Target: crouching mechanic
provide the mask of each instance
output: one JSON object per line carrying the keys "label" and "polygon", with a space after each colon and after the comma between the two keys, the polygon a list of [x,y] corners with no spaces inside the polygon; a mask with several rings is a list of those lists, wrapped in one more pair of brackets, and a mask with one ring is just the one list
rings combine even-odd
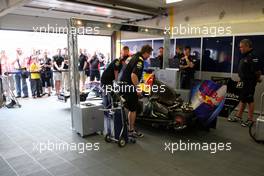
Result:
{"label": "crouching mechanic", "polygon": [[138,98],[141,94],[141,92],[138,86],[142,77],[144,66],[144,60],[148,59],[150,57],[151,53],[153,50],[151,46],[147,45],[146,45],[142,47],[141,51],[135,54],[130,60],[123,72],[121,79],[122,82],[126,82],[127,84],[125,88],[122,88],[123,92],[124,92],[124,96],[123,96],[126,101],[126,104],[129,111],[128,115],[129,125],[129,135],[132,137],[143,137],[143,134],[137,131],[136,130],[135,128],[136,112],[138,104]]}
{"label": "crouching mechanic", "polygon": [[114,59],[108,66],[103,73],[101,79],[101,85],[104,91],[103,99],[103,103],[105,108],[109,108],[110,98],[108,92],[106,91],[110,91],[113,87],[113,81],[117,81],[118,80],[118,76],[122,69],[125,64],[126,59],[129,57],[129,49],[126,45],[122,50],[122,56],[118,59]]}

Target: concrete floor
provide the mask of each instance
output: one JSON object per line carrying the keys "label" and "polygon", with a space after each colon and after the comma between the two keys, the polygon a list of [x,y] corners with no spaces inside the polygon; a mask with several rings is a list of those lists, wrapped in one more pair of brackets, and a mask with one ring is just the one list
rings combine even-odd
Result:
{"label": "concrete floor", "polygon": [[[71,124],[69,104],[67,103],[58,102],[55,97],[32,100],[34,99],[21,100],[22,108],[18,109],[8,109],[4,108],[0,109],[0,176],[71,176],[125,176],[142,176],[176,176],[237,176],[264,176],[264,146],[260,144],[256,144],[248,135],[248,128],[242,128],[239,124],[226,122],[226,119],[220,118],[217,129],[209,132],[195,130],[184,133],[174,133],[141,125],[140,127],[146,136],[138,140],[136,144],[129,144],[124,148],[120,148],[115,144],[109,144],[104,142],[104,138],[98,135],[90,136],[84,139],[78,136],[75,132],[71,130]],[[232,151],[219,151],[215,154],[211,154],[207,151],[178,151],[173,154],[165,150],[165,143],[174,142],[179,142],[179,140],[187,142],[232,142]],[[41,153],[33,148],[35,143],[49,141],[55,142],[78,143],[100,143],[100,151],[87,151],[82,154],[77,152],[63,151],[48,151]]]}

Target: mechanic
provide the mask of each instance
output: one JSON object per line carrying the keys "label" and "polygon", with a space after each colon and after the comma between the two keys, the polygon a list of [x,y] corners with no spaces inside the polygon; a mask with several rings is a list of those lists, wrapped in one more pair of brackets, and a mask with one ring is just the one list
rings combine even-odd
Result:
{"label": "mechanic", "polygon": [[160,69],[164,68],[163,67],[163,52],[164,48],[162,47],[160,47],[159,50],[158,56],[155,58],[159,60],[160,65]]}
{"label": "mechanic", "polygon": [[[139,84],[142,77],[144,66],[144,60],[148,59],[150,56],[152,51],[153,51],[152,47],[148,45],[144,45],[141,50],[141,51],[135,54],[131,59],[127,65],[125,69],[121,78],[121,81],[126,82],[127,84],[125,89],[123,89],[124,93],[124,99],[126,100],[126,104],[129,111],[128,115],[129,125],[129,135],[132,137],[143,137],[143,134],[137,131],[136,130],[135,128],[136,112],[138,104],[138,98],[141,94],[141,92],[137,90]],[[127,86],[129,86],[129,89],[127,89]]]}
{"label": "mechanic", "polygon": [[[243,127],[246,127],[251,125],[253,121],[254,105],[254,97],[255,89],[257,82],[261,82],[261,69],[259,68],[258,59],[254,56],[252,42],[248,39],[244,39],[240,41],[240,51],[242,55],[240,62],[239,61],[238,73],[242,87],[241,86],[240,97],[239,112],[238,110],[235,116],[236,117],[232,117],[228,118],[228,121],[233,122],[240,122]],[[242,121],[242,116],[247,104],[248,104],[248,118],[246,121]]]}
{"label": "mechanic", "polygon": [[[109,108],[110,104],[110,97],[111,99],[109,92],[106,91],[111,91],[113,88],[113,81],[117,81],[118,80],[118,76],[122,69],[125,64],[126,59],[129,57],[129,48],[126,46],[124,46],[122,50],[122,54],[120,58],[118,59],[114,59],[108,66],[103,73],[101,79],[101,86],[104,91],[103,94],[103,104],[106,109]],[[105,112],[105,116],[108,116],[108,114],[109,113]]]}
{"label": "mechanic", "polygon": [[105,70],[102,75],[101,82],[102,87],[105,87],[109,85],[111,86],[113,85],[113,81],[117,81],[118,79],[118,75],[122,69],[125,64],[126,59],[129,57],[129,47],[125,46],[122,49],[122,54],[120,58],[118,59],[114,59],[108,66]]}
{"label": "mechanic", "polygon": [[191,89],[192,84],[193,84],[194,79],[194,75],[195,71],[194,68],[195,64],[193,60],[193,59],[190,54],[191,52],[191,47],[187,46],[184,49],[184,57],[181,58],[179,64],[181,72],[181,89]]}

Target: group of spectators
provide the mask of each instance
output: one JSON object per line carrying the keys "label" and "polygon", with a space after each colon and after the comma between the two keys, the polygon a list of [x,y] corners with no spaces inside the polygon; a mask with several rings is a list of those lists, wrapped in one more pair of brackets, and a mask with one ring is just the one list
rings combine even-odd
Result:
{"label": "group of spectators", "polygon": [[[67,48],[63,49],[64,53],[62,55],[62,49],[58,49],[56,55],[50,58],[47,51],[41,52],[38,50],[34,50],[30,56],[25,56],[22,49],[18,48],[16,51],[15,58],[10,58],[3,49],[1,52],[0,59],[1,62],[2,74],[8,77],[9,83],[11,89],[16,91],[16,98],[25,98],[29,97],[28,82],[28,78],[29,80],[32,96],[33,98],[40,97],[47,94],[49,97],[51,94],[51,88],[54,87],[54,80],[56,93],[57,95],[61,90],[65,91],[69,91],[69,72],[68,74],[69,58],[67,53]],[[45,90],[47,87],[47,92]]]}
{"label": "group of spectators", "polygon": [[[26,56],[21,48],[17,48],[14,56],[13,57],[7,54],[5,50],[2,50],[0,54],[1,73],[2,77],[5,77],[7,81],[3,83],[3,93],[8,94],[9,90],[8,89],[16,93],[16,98],[29,98],[29,86],[31,90],[32,97],[35,98],[41,97],[46,95],[50,97],[53,89],[56,95],[70,91],[70,80],[69,63],[68,48],[57,49],[56,53],[51,57],[49,51],[35,50],[28,56]],[[104,55],[99,52],[96,52],[92,55],[87,53],[85,49],[80,49],[79,59],[79,63],[78,67],[80,72],[80,79],[82,83],[81,88],[82,90],[85,89],[85,84],[86,80],[90,81],[94,81],[95,79],[100,80],[100,68],[106,63]],[[5,95],[7,98],[11,96],[9,95]],[[90,80],[85,78],[90,77]]]}
{"label": "group of spectators", "polygon": [[103,54],[99,52],[94,52],[93,55],[90,55],[87,51],[86,49],[80,49],[79,52],[79,58],[78,67],[80,78],[80,91],[82,91],[86,89],[86,87],[85,86],[87,81],[90,82],[95,82],[93,81],[99,82],[101,77],[101,73],[102,73],[109,60]]}

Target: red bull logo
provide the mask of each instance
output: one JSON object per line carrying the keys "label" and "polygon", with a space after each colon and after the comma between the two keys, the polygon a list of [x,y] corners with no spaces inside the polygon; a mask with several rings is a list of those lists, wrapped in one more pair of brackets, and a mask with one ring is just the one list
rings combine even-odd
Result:
{"label": "red bull logo", "polygon": [[212,84],[209,85],[207,82],[204,82],[201,86],[199,90],[199,97],[202,101],[204,103],[212,107],[212,108],[216,106],[221,102],[223,101],[225,97],[220,95],[219,96],[219,92],[221,95],[221,88],[217,90],[216,87],[212,86]]}
{"label": "red bull logo", "polygon": [[213,107],[219,104],[224,98],[223,96],[221,97],[218,96],[217,92],[214,92],[212,96],[210,96],[206,95],[201,92],[200,93],[200,97],[202,98],[203,102]]}

